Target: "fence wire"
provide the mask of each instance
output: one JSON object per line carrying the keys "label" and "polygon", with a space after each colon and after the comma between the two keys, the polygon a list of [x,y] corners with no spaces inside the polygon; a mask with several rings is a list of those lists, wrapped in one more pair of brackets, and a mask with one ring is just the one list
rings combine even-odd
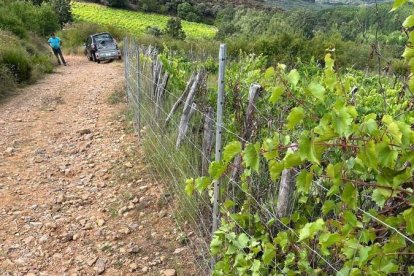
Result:
{"label": "fence wire", "polygon": [[[126,39],[124,49],[126,92],[130,109],[133,114],[135,130],[140,137],[140,142],[146,155],[146,159],[151,167],[154,179],[160,180],[171,193],[175,195],[174,202],[169,202],[170,210],[174,215],[178,227],[183,233],[187,233],[185,240],[195,256],[196,264],[201,274],[206,275],[211,273],[211,257],[209,251],[209,244],[212,238],[212,202],[208,195],[200,195],[188,196],[185,190],[185,181],[189,178],[196,178],[202,175],[206,175],[205,164],[209,164],[212,160],[213,152],[212,146],[206,150],[205,146],[205,123],[207,119],[212,122],[214,134],[217,126],[216,119],[216,111],[205,102],[193,102],[187,111],[185,109],[185,98],[182,91],[171,89],[163,82],[169,78],[158,55],[156,47],[142,47],[135,40]],[[275,205],[278,199],[279,183],[271,182],[268,176],[252,176],[251,183],[252,189],[245,194],[252,200],[252,208],[266,221],[274,219],[282,229],[292,232],[293,236],[298,236],[297,231],[279,219]],[[317,246],[311,246],[304,241],[297,244],[312,253],[314,258],[326,265],[326,274],[334,274],[341,275],[341,264],[317,251]],[[225,195],[221,195],[221,200],[230,199],[240,206],[244,199],[238,197],[237,190],[244,190],[238,181],[235,181],[226,173],[223,178]],[[409,243],[414,244],[413,240],[408,236],[363,208],[358,207],[357,210],[404,238]],[[236,140],[248,144],[250,139],[223,125],[222,129],[225,134],[223,145],[227,141]],[[268,128],[274,127],[273,131],[280,130],[280,126],[274,118],[270,118],[268,114],[262,114],[257,106],[253,105],[259,119],[266,123]],[[327,188],[317,181],[313,181],[313,188],[319,193],[328,192]],[[239,226],[239,231],[244,232],[248,237],[253,238],[250,233],[240,226],[230,215],[229,219]],[[186,122],[183,139],[179,141],[185,119],[186,112],[191,119]],[[294,196],[289,203],[291,209],[299,200]],[[195,89],[202,89],[206,78],[200,77],[200,85]],[[285,274],[275,261],[275,266],[281,275]],[[180,108],[174,110],[175,105],[181,100]],[[295,177],[299,172],[292,168],[292,173]],[[363,195],[368,201],[372,202],[371,196]],[[269,228],[268,232],[274,234],[273,239],[276,234],[274,230]],[[214,140],[214,136],[209,135],[209,139]],[[352,264],[356,257],[356,248]],[[363,224],[364,230],[367,225]],[[189,83],[191,87],[191,77]]]}

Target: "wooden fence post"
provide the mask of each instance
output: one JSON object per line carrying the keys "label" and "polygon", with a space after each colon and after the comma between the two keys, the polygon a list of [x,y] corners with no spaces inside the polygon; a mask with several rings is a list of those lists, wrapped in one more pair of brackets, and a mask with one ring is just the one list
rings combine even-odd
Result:
{"label": "wooden fence post", "polygon": [[184,103],[183,113],[181,117],[178,133],[176,144],[176,148],[179,148],[186,135],[187,130],[188,128],[188,124],[194,112],[193,107],[195,108],[197,106],[193,105],[195,95],[198,89],[198,86],[203,77],[204,72],[203,71],[199,71],[192,85],[187,97],[185,104]]}
{"label": "wooden fence post", "polygon": [[[246,113],[243,132],[242,137],[242,147],[245,147],[247,141],[251,140],[253,132],[255,121],[255,110],[256,112],[255,104],[257,100],[262,89],[261,85],[255,84],[251,84],[249,92],[249,101]],[[242,159],[239,154],[235,159],[231,176],[231,182],[238,182],[240,177]]]}
{"label": "wooden fence post", "polygon": [[202,146],[202,175],[207,175],[208,173],[209,165],[211,161],[211,157],[214,135],[214,111],[212,107],[209,107],[204,115],[203,139]]}
{"label": "wooden fence post", "polygon": [[166,119],[164,124],[164,128],[166,128],[168,125],[170,120],[171,120],[174,113],[183,102],[184,98],[187,97],[188,94],[192,86],[195,79],[196,75],[194,72],[191,77],[187,83],[186,87],[183,93],[177,100],[174,104]]}
{"label": "wooden fence post", "polygon": [[[280,180],[278,197],[276,209],[276,215],[278,219],[289,216],[291,212],[293,204],[292,201],[295,189],[296,181],[295,171],[292,167],[291,169],[286,169],[282,171],[281,180]],[[295,152],[298,148],[298,144],[293,144],[289,147]]]}

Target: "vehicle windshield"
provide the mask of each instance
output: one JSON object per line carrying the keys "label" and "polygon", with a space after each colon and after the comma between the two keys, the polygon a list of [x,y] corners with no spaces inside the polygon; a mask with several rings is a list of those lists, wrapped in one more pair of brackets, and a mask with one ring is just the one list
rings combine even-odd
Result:
{"label": "vehicle windshield", "polygon": [[110,34],[101,34],[94,37],[94,38],[97,43],[102,44],[112,43],[114,42],[113,39]]}

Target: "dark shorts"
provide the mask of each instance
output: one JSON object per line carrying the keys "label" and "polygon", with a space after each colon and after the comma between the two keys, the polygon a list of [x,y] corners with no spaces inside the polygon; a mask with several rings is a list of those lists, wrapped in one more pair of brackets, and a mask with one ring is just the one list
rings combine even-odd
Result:
{"label": "dark shorts", "polygon": [[55,55],[60,54],[61,54],[61,49],[59,48],[55,49],[57,48],[52,48],[53,52]]}

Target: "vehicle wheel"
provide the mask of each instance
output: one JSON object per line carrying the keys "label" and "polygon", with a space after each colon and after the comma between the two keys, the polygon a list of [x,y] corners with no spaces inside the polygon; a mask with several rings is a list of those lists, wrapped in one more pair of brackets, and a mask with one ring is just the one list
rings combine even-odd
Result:
{"label": "vehicle wheel", "polygon": [[96,60],[96,61],[99,65],[101,62],[100,60]]}

